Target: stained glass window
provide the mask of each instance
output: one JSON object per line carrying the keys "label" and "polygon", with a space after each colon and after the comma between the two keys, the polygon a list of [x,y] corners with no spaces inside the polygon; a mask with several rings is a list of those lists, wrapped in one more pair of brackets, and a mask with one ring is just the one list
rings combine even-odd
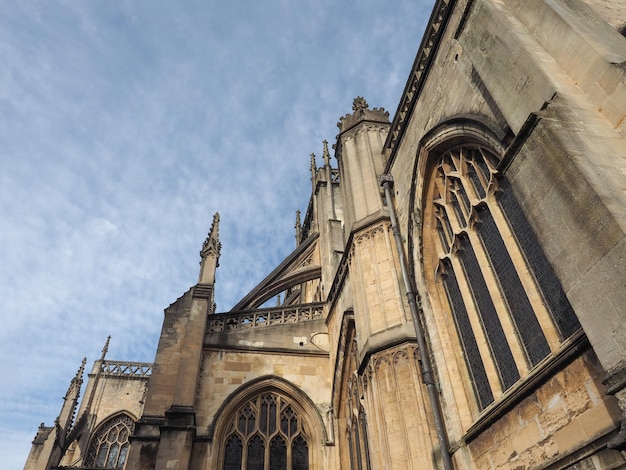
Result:
{"label": "stained glass window", "polygon": [[571,336],[580,326],[558,281],[507,181],[495,179],[498,159],[486,149],[478,146],[459,146],[442,154],[434,166],[431,218],[434,236],[424,238],[432,240],[434,251],[439,259],[437,278],[447,299],[478,405],[481,410],[494,401],[494,397],[509,389],[552,352],[557,343]]}
{"label": "stained glass window", "polygon": [[301,417],[286,396],[278,393],[269,392],[259,395],[245,403],[234,416],[230,425],[231,432],[226,439],[223,464],[224,470],[309,470],[309,450],[306,435],[304,431]]}
{"label": "stained glass window", "polygon": [[122,414],[110,419],[100,426],[90,442],[85,463],[87,467],[106,469],[123,469],[125,464],[129,447],[129,437],[134,427],[134,422],[128,415]]}

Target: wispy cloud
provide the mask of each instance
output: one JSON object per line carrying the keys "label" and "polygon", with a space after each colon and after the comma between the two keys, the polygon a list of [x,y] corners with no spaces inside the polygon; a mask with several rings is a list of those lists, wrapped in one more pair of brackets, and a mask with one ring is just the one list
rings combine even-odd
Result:
{"label": "wispy cloud", "polygon": [[353,97],[363,94],[372,105],[394,112],[434,1],[399,0],[383,5],[373,0],[354,2],[271,1],[99,2],[33,0],[5,5],[0,23],[0,209],[0,295],[3,301],[0,343],[2,386],[0,390],[0,451],[5,469],[21,469],[40,421],[51,425],[58,412],[64,393],[83,356],[95,361],[108,334],[113,337],[109,356],[116,359],[152,361],[165,308],[197,281],[198,252],[216,210],[221,212],[222,254],[216,288],[218,310],[228,310],[294,248],[295,209],[305,210],[310,193],[308,154],[321,155],[322,139],[335,140],[337,118],[349,112]]}

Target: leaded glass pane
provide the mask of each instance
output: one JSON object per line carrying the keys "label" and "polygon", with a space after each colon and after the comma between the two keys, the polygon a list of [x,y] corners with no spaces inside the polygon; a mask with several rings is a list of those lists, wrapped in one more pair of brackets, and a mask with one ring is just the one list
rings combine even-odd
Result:
{"label": "leaded glass pane", "polygon": [[503,386],[505,390],[514,384],[520,377],[518,370],[500,321],[499,317],[488,289],[480,267],[472,246],[468,239],[464,236],[462,244],[463,249],[460,253],[459,257],[467,274],[468,282],[472,291],[485,333],[489,343]]}
{"label": "leaded glass pane", "polygon": [[448,268],[443,278],[446,292],[452,309],[456,327],[459,335],[464,352],[464,356],[470,373],[473,387],[481,409],[485,407],[494,400],[482,359],[476,341],[466,308],[465,307],[455,274],[448,263]]}
{"label": "leaded glass pane", "polygon": [[482,207],[480,213],[482,222],[478,231],[498,278],[519,336],[531,364],[535,365],[550,353],[550,348],[532,307],[507,249],[491,214],[486,208]]}
{"label": "leaded glass pane", "polygon": [[134,426],[133,420],[128,415],[118,415],[103,424],[92,438],[87,453],[85,461],[86,465],[92,468],[123,469],[125,463],[129,445],[129,437]]}
{"label": "leaded glass pane", "polygon": [[247,470],[264,470],[264,463],[265,447],[263,439],[259,435],[255,435],[250,440],[248,444],[247,465]]}
{"label": "leaded glass pane", "polygon": [[[284,397],[275,393],[266,393],[253,398],[243,405],[231,420],[226,429],[232,430],[224,448],[224,470],[239,470],[243,467],[247,470],[288,469],[290,464],[289,459],[289,446],[293,438],[300,439],[306,447],[306,438],[302,435],[297,415],[294,409]],[[235,428],[246,435],[242,438],[236,433]],[[308,470],[308,459],[303,467],[299,467]],[[273,436],[271,441],[262,436]]]}
{"label": "leaded glass pane", "polygon": [[225,450],[224,465],[224,470],[241,470],[242,458],[242,452],[243,448],[241,440],[237,435],[232,435],[226,442]]}
{"label": "leaded glass pane", "polygon": [[285,441],[279,436],[276,436],[272,441],[270,447],[270,470],[287,470],[287,449]]}
{"label": "leaded glass pane", "polygon": [[308,447],[307,443],[302,436],[298,436],[293,442],[292,447],[292,470],[309,470],[309,456]]}
{"label": "leaded glass pane", "polygon": [[530,266],[562,339],[567,338],[580,329],[580,324],[568,300],[554,271],[537,240],[535,234],[513,194],[508,181],[504,180],[499,183],[504,192],[499,202],[504,213]]}

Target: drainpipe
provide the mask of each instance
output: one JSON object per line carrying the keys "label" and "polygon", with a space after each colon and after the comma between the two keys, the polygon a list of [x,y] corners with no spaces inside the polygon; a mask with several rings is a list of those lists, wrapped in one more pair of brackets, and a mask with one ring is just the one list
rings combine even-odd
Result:
{"label": "drainpipe", "polygon": [[411,314],[416,333],[421,359],[421,369],[423,381],[427,388],[437,434],[441,451],[443,466],[444,470],[453,470],[448,440],[439,400],[439,393],[434,378],[430,356],[420,318],[419,299],[408,272],[402,237],[398,226],[392,192],[393,182],[393,177],[388,174],[380,176],[379,183],[383,187],[390,214],[392,228],[400,261],[401,271],[405,287]]}

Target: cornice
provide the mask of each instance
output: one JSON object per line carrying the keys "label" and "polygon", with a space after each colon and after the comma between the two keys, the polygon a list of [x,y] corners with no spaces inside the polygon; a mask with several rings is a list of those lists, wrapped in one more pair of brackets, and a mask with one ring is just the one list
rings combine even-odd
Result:
{"label": "cornice", "polygon": [[385,173],[388,173],[396,155],[398,142],[402,138],[420,95],[431,65],[445,30],[445,27],[457,0],[437,0],[427,26],[415,60],[392,123],[384,147],[390,151],[390,155],[386,167]]}

